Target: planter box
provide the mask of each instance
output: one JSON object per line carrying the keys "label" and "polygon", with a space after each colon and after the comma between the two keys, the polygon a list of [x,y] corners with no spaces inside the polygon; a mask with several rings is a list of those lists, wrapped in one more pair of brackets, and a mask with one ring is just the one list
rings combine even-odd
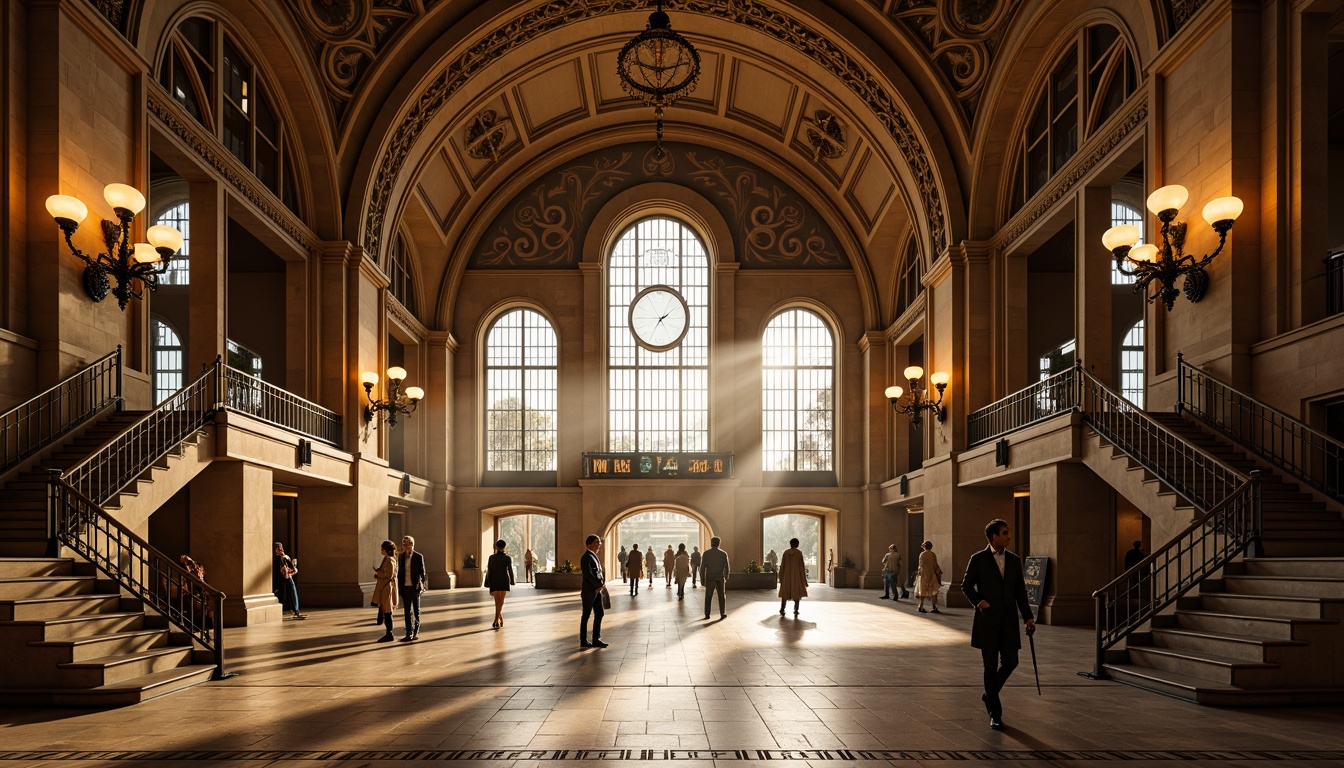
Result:
{"label": "planter box", "polygon": [[832,582],[831,586],[834,588],[853,588],[859,586],[858,575],[857,569],[840,566],[835,566],[832,570]]}
{"label": "planter box", "polygon": [[777,573],[759,573],[755,574],[731,573],[726,585],[728,590],[752,590],[777,589]]}
{"label": "planter box", "polygon": [[482,571],[478,568],[473,568],[467,569],[465,568],[457,573],[455,587],[462,588],[477,588],[482,586]]}
{"label": "planter box", "polygon": [[539,572],[534,575],[535,589],[545,589],[577,591],[582,589],[582,573],[578,572],[570,573]]}

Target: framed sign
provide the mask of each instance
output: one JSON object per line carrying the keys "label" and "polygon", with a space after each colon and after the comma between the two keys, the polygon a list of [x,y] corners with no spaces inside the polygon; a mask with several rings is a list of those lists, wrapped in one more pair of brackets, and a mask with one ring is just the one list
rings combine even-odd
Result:
{"label": "framed sign", "polygon": [[583,478],[591,479],[728,479],[733,477],[735,455],[731,452],[665,453],[654,452],[632,453],[611,453],[583,452]]}
{"label": "framed sign", "polygon": [[1040,606],[1044,596],[1046,578],[1048,569],[1049,557],[1034,556],[1024,558],[1024,576],[1029,603],[1036,608]]}

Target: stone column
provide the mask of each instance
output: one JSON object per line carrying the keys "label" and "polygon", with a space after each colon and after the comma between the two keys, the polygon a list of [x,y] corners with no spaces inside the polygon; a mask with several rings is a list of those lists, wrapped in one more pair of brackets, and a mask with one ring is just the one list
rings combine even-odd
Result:
{"label": "stone column", "polygon": [[1112,379],[1115,353],[1112,319],[1111,257],[1102,244],[1101,237],[1111,225],[1111,188],[1105,187],[1084,187],[1076,194],[1075,265],[1075,322],[1076,358],[1101,381],[1118,390],[1120,382]]}
{"label": "stone column", "polygon": [[1115,523],[1113,490],[1081,463],[1058,463],[1030,470],[1032,553],[1018,553],[1050,557],[1040,620],[1048,624],[1092,625],[1096,616],[1092,592],[1107,583],[1113,576]]}
{"label": "stone column", "polygon": [[[272,527],[272,473],[270,469],[236,461],[215,461],[190,483],[190,537],[192,554],[208,567],[209,583],[227,595],[224,605],[224,626],[245,626],[282,620],[282,608],[272,591],[273,544]],[[284,542],[287,553],[300,557],[299,593],[301,607],[306,604],[305,580],[309,561],[292,542]]]}
{"label": "stone column", "polygon": [[226,196],[222,185],[214,181],[197,181],[189,184],[189,202],[191,222],[189,305],[189,325],[185,365],[186,381],[193,379],[203,365],[211,364],[217,357],[226,353],[227,327],[227,292],[228,288]]}
{"label": "stone column", "polygon": [[414,508],[410,513],[417,541],[417,548],[424,552],[431,589],[451,588],[455,576],[454,572],[461,559],[456,550],[453,508],[454,488],[449,482],[453,444],[449,436],[453,435],[452,396],[453,366],[457,343],[450,333],[433,330],[426,338],[427,365],[424,373],[427,400],[416,411],[416,419],[422,419],[422,427],[432,436],[443,436],[428,440],[423,464],[426,473],[425,478],[433,484],[432,506],[426,509]]}
{"label": "stone column", "polygon": [[[881,587],[881,560],[888,544],[895,542],[900,529],[896,525],[904,522],[904,514],[897,515],[881,506],[880,484],[890,478],[894,437],[892,433],[893,413],[884,392],[891,375],[891,347],[884,332],[869,332],[860,338],[858,348],[862,363],[864,395],[864,461],[862,467],[864,531],[859,566],[861,570],[860,586],[864,588]],[[842,485],[850,482],[837,466],[836,471]],[[836,392],[841,393],[840,382],[836,382]]]}

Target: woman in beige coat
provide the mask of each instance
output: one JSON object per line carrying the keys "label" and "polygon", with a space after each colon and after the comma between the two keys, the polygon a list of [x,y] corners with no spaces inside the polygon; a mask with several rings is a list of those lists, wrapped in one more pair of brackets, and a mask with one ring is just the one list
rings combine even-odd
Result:
{"label": "woman in beige coat", "polygon": [[669,569],[677,585],[677,596],[678,600],[684,599],[684,584],[691,574],[689,555],[686,551],[685,543],[678,545],[678,548],[673,559],[671,568]]}
{"label": "woman in beige coat", "polygon": [[794,538],[790,540],[790,548],[783,553],[779,561],[779,588],[778,595],[781,600],[780,615],[785,616],[785,604],[791,599],[794,603],[794,617],[799,614],[799,601],[808,595],[806,569],[803,555],[799,548],[799,540]]}
{"label": "woman in beige coat", "polygon": [[396,545],[391,540],[385,540],[381,546],[383,557],[382,563],[374,571],[376,582],[371,604],[381,607],[381,619],[386,628],[386,634],[377,642],[389,642],[394,640],[392,611],[398,604],[398,591],[396,587],[397,575]]}
{"label": "woman in beige coat", "polygon": [[940,613],[936,606],[936,601],[941,585],[941,579],[942,571],[938,564],[936,556],[932,550],[933,545],[931,541],[925,541],[922,546],[924,551],[919,554],[916,590],[916,597],[919,601],[918,612],[927,612],[923,605],[926,598],[931,601],[931,613]]}

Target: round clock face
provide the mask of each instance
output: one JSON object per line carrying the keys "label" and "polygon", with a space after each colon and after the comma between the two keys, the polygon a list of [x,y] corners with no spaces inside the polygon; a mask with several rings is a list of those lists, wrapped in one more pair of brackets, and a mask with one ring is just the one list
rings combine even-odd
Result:
{"label": "round clock face", "polygon": [[688,307],[682,296],[674,288],[659,285],[646,288],[637,294],[630,306],[628,323],[636,341],[639,345],[652,351],[665,351],[679,345],[687,332],[689,317]]}

